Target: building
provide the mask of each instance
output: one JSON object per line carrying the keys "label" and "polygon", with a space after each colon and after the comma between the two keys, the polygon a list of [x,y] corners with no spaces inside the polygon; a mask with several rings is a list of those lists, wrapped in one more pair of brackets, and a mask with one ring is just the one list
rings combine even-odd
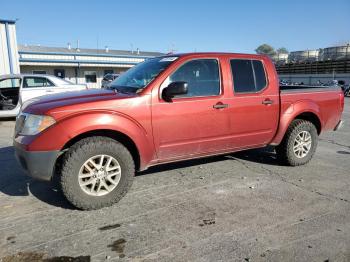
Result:
{"label": "building", "polygon": [[0,19],[0,75],[6,74],[23,73],[46,74],[55,75],[75,83],[85,83],[90,88],[100,88],[103,76],[108,73],[121,73],[133,66],[149,58],[161,55],[163,53],[155,52],[145,52],[138,49],[135,51],[111,50],[107,47],[104,49],[85,49],[78,46],[74,48],[69,44],[65,47],[48,47],[37,45],[17,45],[15,22],[17,21]]}
{"label": "building", "polygon": [[281,60],[278,56],[272,57],[276,64],[276,68],[279,75],[280,79],[295,82],[307,84],[316,84],[320,82],[325,83],[335,80],[341,81],[346,84],[350,84],[350,44],[345,45],[323,48],[315,50],[295,51],[290,53],[289,55],[285,54]]}
{"label": "building", "polygon": [[18,56],[17,46],[16,33],[15,21],[11,20],[6,20],[0,19],[0,75],[2,74],[19,73],[20,69],[19,65]]}
{"label": "building", "polygon": [[89,88],[99,88],[104,75],[108,73],[121,73],[133,66],[149,58],[161,55],[161,53],[155,52],[129,51],[102,49],[94,49],[72,48],[69,44],[66,48],[18,45],[18,49],[20,69],[21,73],[48,74],[58,76],[75,83],[86,83]]}

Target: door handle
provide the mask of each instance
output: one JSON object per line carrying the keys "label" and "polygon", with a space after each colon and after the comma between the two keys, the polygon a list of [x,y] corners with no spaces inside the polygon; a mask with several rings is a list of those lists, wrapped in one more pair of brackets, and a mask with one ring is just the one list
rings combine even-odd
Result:
{"label": "door handle", "polygon": [[55,92],[53,90],[46,90],[47,93]]}
{"label": "door handle", "polygon": [[270,105],[273,104],[273,100],[272,100],[268,98],[264,100],[263,99],[262,104],[266,105]]}
{"label": "door handle", "polygon": [[228,108],[229,105],[228,104],[224,104],[220,102],[214,105],[213,106],[214,109],[221,109]]}

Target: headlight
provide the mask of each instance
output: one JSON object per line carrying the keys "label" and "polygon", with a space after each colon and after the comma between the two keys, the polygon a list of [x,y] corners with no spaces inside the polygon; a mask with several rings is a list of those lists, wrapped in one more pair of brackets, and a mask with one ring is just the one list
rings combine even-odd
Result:
{"label": "headlight", "polygon": [[[16,125],[18,124],[19,126],[15,128],[18,130],[18,134],[23,135],[35,135],[41,132],[46,129],[52,125],[56,122],[53,117],[41,115],[26,114],[22,113],[18,118]],[[20,119],[23,119],[23,122],[21,123]]]}

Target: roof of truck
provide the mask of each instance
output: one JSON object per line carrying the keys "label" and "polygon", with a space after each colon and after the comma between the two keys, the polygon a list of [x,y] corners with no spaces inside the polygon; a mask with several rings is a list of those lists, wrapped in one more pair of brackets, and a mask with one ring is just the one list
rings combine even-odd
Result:
{"label": "roof of truck", "polygon": [[161,56],[168,57],[174,57],[193,56],[204,56],[208,55],[213,56],[213,55],[222,56],[226,56],[224,55],[230,56],[234,55],[237,56],[241,56],[254,57],[256,58],[261,57],[259,58],[265,57],[263,58],[269,57],[269,56],[261,54],[238,53],[220,52],[192,52],[188,53],[169,53],[165,55]]}

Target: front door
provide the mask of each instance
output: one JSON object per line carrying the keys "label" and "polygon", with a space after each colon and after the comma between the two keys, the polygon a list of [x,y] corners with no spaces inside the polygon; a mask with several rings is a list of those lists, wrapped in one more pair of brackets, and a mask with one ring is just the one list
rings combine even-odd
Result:
{"label": "front door", "polygon": [[[158,157],[160,160],[167,161],[174,159],[189,157],[196,154],[205,154],[217,151],[227,147],[227,136],[230,130],[225,106],[223,98],[220,64],[218,59],[209,58],[207,59],[196,59],[188,61],[177,68],[162,84],[160,90],[163,89],[173,82],[184,81],[188,83],[188,93],[185,95],[174,97],[171,102],[166,102],[158,95],[158,101],[152,105],[152,119],[153,129]],[[158,94],[158,87],[152,90]]]}
{"label": "front door", "polygon": [[20,97],[19,95],[21,82],[20,78],[8,78],[4,79],[0,79],[0,116],[10,116],[15,115],[18,113],[20,106]]}

